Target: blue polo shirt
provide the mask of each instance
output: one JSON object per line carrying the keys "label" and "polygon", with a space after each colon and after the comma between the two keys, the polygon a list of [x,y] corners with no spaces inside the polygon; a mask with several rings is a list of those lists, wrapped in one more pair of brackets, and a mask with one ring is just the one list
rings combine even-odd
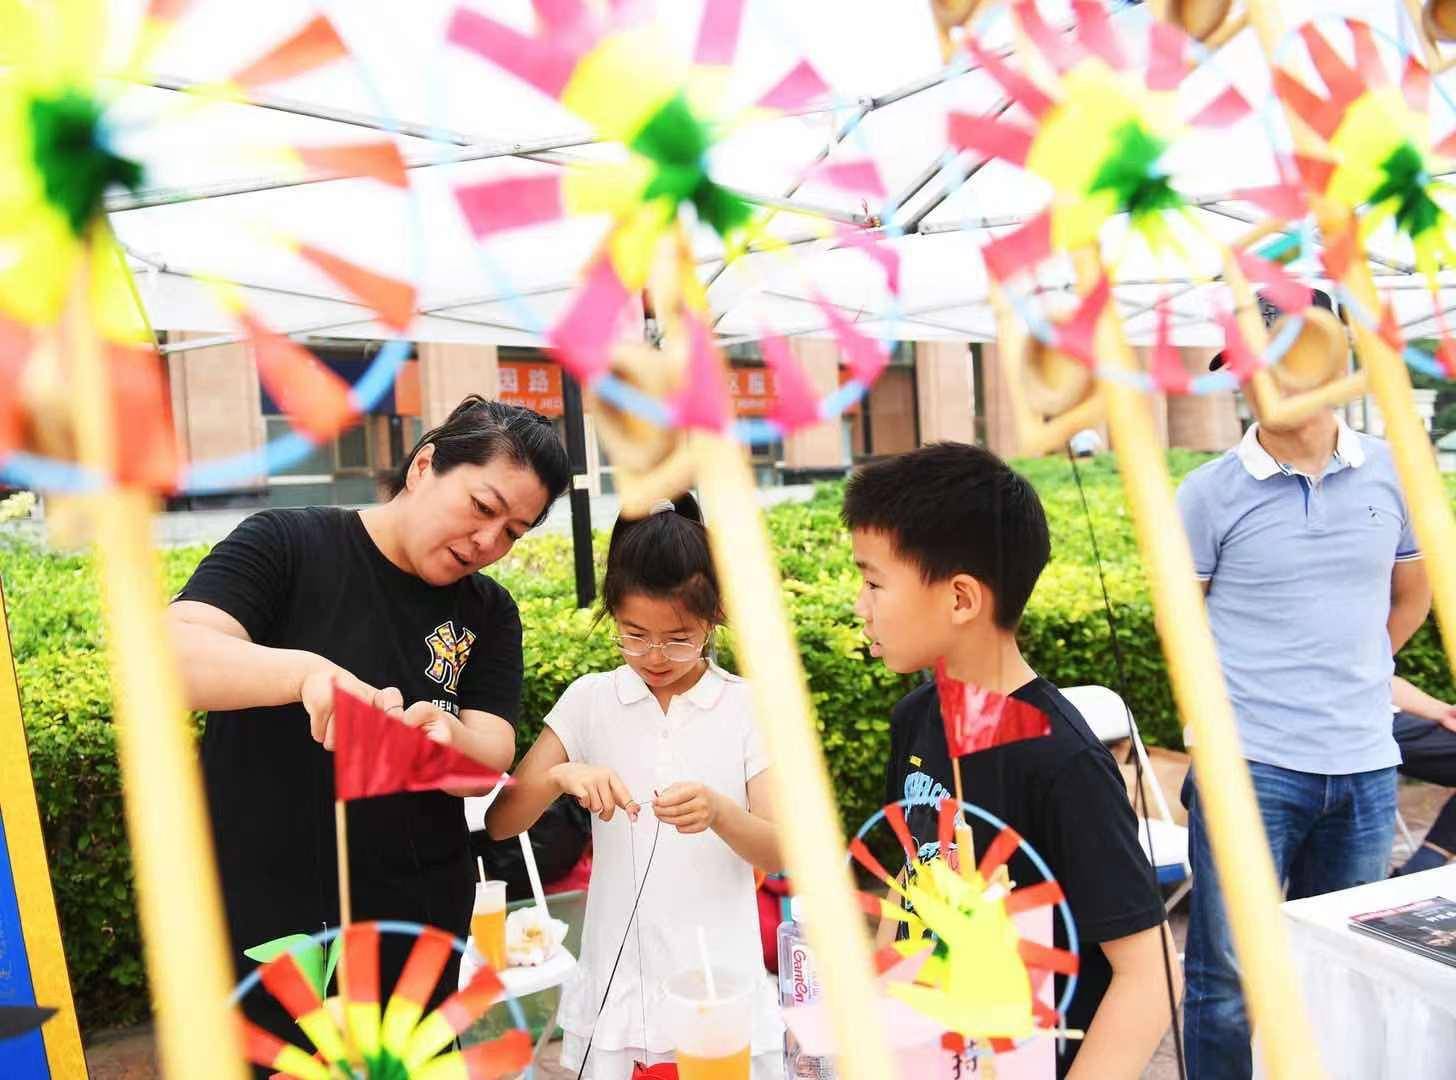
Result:
{"label": "blue polo shirt", "polygon": [[1389,704],[1393,662],[1387,627],[1394,564],[1420,557],[1389,449],[1383,441],[1354,431],[1340,419],[1336,451],[1320,478],[1312,478],[1276,461],[1258,441],[1255,424],[1236,448],[1188,474],[1177,495],[1199,580],[1210,581],[1207,608],[1246,758],[1290,769],[1332,776],[1396,766],[1401,757],[1392,733]]}

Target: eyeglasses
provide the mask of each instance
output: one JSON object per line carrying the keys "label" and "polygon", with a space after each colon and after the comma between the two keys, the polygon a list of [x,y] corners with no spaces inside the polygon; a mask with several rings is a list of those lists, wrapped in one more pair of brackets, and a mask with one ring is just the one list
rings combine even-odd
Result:
{"label": "eyeglasses", "polygon": [[680,641],[661,643],[655,643],[636,635],[621,634],[613,636],[612,640],[618,645],[623,655],[635,658],[645,656],[658,649],[666,660],[679,663],[695,660],[702,656],[706,643],[697,644]]}

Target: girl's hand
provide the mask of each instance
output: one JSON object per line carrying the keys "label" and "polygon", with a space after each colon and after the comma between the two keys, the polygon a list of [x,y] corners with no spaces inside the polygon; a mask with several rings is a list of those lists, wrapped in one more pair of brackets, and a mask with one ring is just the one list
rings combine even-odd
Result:
{"label": "girl's hand", "polygon": [[641,807],[632,797],[626,785],[616,773],[608,768],[570,761],[553,766],[548,774],[562,794],[573,796],[582,807],[597,815],[604,821],[611,821],[617,807],[624,809],[631,820],[635,822]]}
{"label": "girl's hand", "polygon": [[719,817],[721,796],[713,789],[699,783],[675,783],[659,794],[653,801],[653,811],[659,820],[675,827],[681,834],[694,834],[713,828]]}

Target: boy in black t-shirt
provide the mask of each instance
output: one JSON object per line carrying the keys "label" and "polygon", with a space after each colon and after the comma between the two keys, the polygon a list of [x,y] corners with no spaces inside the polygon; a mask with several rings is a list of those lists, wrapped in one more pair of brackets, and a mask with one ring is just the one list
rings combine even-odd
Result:
{"label": "boy in black t-shirt", "polygon": [[[1068,1040],[1058,1059],[1058,1075],[1103,1080],[1139,1077],[1170,1023],[1163,909],[1150,865],[1138,844],[1136,822],[1115,762],[1065,696],[1026,664],[1015,641],[1018,620],[1051,551],[1045,515],[1034,489],[996,456],[978,447],[944,442],[864,467],[849,480],[842,512],[864,582],[855,609],[872,643],[871,652],[896,672],[909,673],[930,668],[943,659],[952,678],[1032,704],[1051,718],[1049,736],[1008,743],[960,759],[965,798],[1009,824],[1045,859],[1065,893],[1080,938],[1081,968],[1065,1024],[1086,1031],[1085,1041]],[[905,815],[923,859],[937,854],[936,803],[955,789],[935,685],[927,683],[909,694],[893,709],[885,801],[919,800]],[[1040,877],[1020,854],[1009,863],[1013,880],[1033,884]],[[990,829],[973,830],[978,847],[990,839]],[[1170,962],[1174,982],[1181,982],[1175,957]]]}

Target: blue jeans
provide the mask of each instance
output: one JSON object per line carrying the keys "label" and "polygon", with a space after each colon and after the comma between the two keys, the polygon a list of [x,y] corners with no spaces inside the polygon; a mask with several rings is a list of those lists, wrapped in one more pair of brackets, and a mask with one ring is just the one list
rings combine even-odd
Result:
{"label": "blue jeans", "polygon": [[[1334,776],[1306,773],[1250,761],[1249,769],[1275,867],[1291,899],[1327,893],[1384,878],[1393,838],[1396,806],[1396,768]],[[1232,940],[1197,791],[1190,772],[1181,796],[1189,812],[1189,849],[1193,880],[1185,958],[1184,1037],[1189,1080],[1248,1080],[1252,1070],[1250,1034]]]}

